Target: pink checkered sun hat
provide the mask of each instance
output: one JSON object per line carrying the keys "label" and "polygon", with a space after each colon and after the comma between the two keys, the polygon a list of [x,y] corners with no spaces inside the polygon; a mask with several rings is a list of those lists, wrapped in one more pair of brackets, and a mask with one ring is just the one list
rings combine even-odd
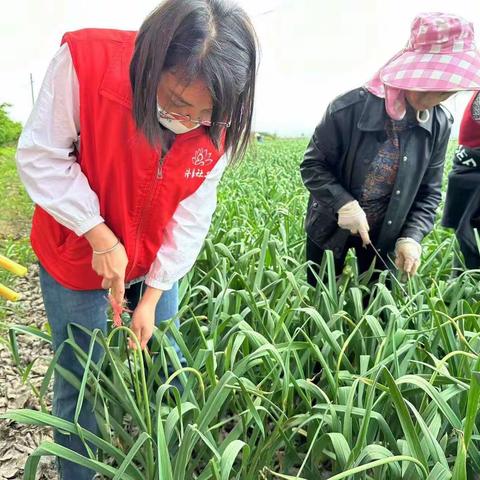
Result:
{"label": "pink checkered sun hat", "polygon": [[399,120],[405,115],[406,107],[404,90],[451,92],[465,90],[480,90],[480,55],[475,46],[473,25],[464,19],[454,15],[442,13],[425,13],[416,17],[412,24],[410,39],[406,47],[382,67],[371,81],[366,84],[366,88],[375,95],[385,99],[387,113],[394,119]]}

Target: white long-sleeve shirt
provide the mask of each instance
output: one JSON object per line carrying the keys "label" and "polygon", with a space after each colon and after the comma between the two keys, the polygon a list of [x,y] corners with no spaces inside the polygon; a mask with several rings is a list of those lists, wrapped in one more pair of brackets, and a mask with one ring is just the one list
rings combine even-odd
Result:
{"label": "white long-sleeve shirt", "polygon": [[[79,84],[68,45],[64,43],[51,61],[34,107],[19,140],[16,159],[19,174],[32,200],[50,214],[60,223],[80,236],[105,220],[100,216],[99,199],[91,188],[74,154],[74,146],[79,140],[80,125],[79,112]],[[165,228],[163,243],[159,250],[146,278],[147,285],[166,291],[191,269],[199,253],[209,229],[216,206],[216,189],[227,164],[227,156],[223,155],[195,193],[180,202],[172,218]]]}

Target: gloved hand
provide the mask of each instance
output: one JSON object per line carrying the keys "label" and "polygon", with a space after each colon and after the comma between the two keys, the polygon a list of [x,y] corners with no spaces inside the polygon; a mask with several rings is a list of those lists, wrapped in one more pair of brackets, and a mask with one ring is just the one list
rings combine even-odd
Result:
{"label": "gloved hand", "polygon": [[363,245],[365,246],[371,243],[369,235],[369,226],[365,213],[356,200],[347,203],[338,210],[338,224],[340,228],[348,230],[353,234],[358,234],[362,237]]}
{"label": "gloved hand", "polygon": [[415,275],[420,264],[422,249],[421,245],[418,242],[411,238],[399,238],[396,243],[395,252],[395,264],[401,271],[411,276]]}

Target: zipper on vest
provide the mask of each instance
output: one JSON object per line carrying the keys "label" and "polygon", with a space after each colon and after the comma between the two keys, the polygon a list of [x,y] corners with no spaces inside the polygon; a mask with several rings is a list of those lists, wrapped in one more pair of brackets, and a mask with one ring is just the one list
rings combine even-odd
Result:
{"label": "zipper on vest", "polygon": [[160,155],[158,159],[157,170],[157,179],[162,179],[163,177],[163,170],[164,156],[162,155]]}
{"label": "zipper on vest", "polygon": [[146,208],[143,208],[140,219],[137,229],[135,242],[134,253],[132,264],[131,268],[126,276],[129,276],[133,271],[136,265],[138,253],[139,244],[143,230],[146,214],[150,207],[158,184],[158,180],[163,179],[163,167],[165,156],[161,154],[158,158],[157,167],[156,177],[151,184],[146,199]]}

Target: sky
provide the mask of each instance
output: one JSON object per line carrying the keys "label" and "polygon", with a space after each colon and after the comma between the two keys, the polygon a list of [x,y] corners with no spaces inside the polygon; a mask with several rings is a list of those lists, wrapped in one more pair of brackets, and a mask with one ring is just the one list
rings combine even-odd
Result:
{"label": "sky", "polygon": [[[338,95],[363,84],[395,53],[405,45],[408,39],[411,21],[419,12],[440,11],[458,14],[473,22],[480,38],[480,1],[476,0],[305,0],[237,0],[252,17],[261,45],[261,55],[256,96],[255,129],[285,136],[310,135],[329,102]],[[32,106],[30,78],[32,74],[34,96],[38,91],[48,64],[58,47],[62,34],[66,31],[89,27],[106,28],[138,29],[146,15],[158,4],[157,0],[0,0],[0,101],[12,104],[10,111],[13,118],[25,123]],[[462,92],[446,102],[456,119],[456,133],[461,115],[470,96]]]}

